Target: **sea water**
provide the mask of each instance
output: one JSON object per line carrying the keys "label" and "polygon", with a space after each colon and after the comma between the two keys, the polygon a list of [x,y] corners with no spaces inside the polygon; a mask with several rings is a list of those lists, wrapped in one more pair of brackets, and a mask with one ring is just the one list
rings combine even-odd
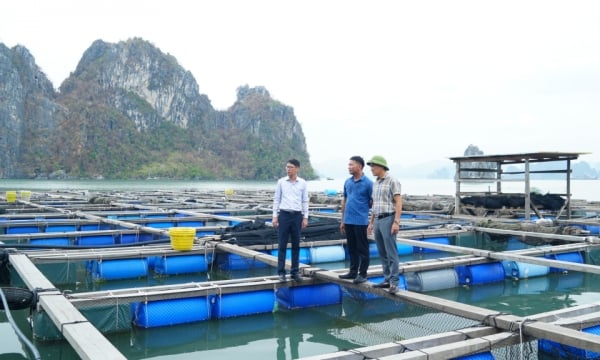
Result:
{"label": "sea water", "polygon": [[[17,190],[44,191],[69,190],[78,191],[110,191],[115,190],[126,191],[159,190],[178,190],[189,189],[201,191],[252,190],[268,190],[273,191],[275,187],[275,181],[197,181],[175,180],[28,180],[0,179],[0,192]],[[456,195],[456,183],[451,179],[408,179],[399,179],[402,185],[402,193],[408,195]],[[571,189],[572,198],[591,201],[600,201],[600,180],[571,180]],[[530,185],[531,190],[543,194],[549,193],[562,194],[567,193],[566,181],[560,180],[531,180]],[[345,178],[327,180],[314,180],[308,182],[308,191],[323,192],[330,190],[342,191]],[[468,184],[462,183],[460,191],[494,191],[496,187],[495,183],[484,183]],[[525,189],[524,182],[513,181],[503,183],[502,191],[506,193],[523,193]]]}

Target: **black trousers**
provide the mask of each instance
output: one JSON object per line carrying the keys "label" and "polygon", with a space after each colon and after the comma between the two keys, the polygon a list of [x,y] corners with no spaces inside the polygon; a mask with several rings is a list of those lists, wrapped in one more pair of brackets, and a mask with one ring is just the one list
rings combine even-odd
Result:
{"label": "black trousers", "polygon": [[292,264],[290,274],[294,275],[299,273],[299,246],[303,216],[301,212],[290,213],[281,211],[278,217],[279,222],[278,233],[278,275],[286,274],[285,265],[288,242],[291,242],[291,262]]}
{"label": "black trousers", "polygon": [[358,274],[364,277],[367,275],[367,270],[369,266],[370,258],[369,244],[367,236],[367,225],[360,225],[344,224],[344,227],[347,239],[348,253],[349,251],[350,267],[349,272],[353,274]]}

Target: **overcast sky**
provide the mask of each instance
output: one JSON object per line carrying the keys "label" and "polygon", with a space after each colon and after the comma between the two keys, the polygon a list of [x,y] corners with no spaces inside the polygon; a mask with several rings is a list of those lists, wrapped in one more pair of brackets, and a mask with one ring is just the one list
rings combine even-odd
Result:
{"label": "overcast sky", "polygon": [[215,109],[226,109],[234,103],[238,85],[265,86],[274,98],[292,107],[305,135],[312,163],[318,168],[337,160],[345,170],[348,157],[357,154],[368,158],[376,153],[385,156],[390,163],[408,165],[432,161],[449,162],[448,157],[461,156],[469,144],[477,145],[486,155],[542,151],[592,152],[579,158],[594,164],[600,160],[600,1],[483,1],[427,1],[275,0],[155,1],[16,0],[4,2],[0,14],[0,41],[9,47],[19,44],[26,46],[57,89],[75,68],[84,51],[97,39],[114,43],[138,36],[173,56],[196,77],[201,92],[209,97]]}

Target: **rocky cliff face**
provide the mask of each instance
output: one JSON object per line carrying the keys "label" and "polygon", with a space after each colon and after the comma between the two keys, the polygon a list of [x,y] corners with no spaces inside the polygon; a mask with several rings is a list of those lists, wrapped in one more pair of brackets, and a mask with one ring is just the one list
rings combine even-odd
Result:
{"label": "rocky cliff face", "polygon": [[314,177],[306,149],[304,136],[292,108],[272,99],[265,88],[239,87],[237,102],[225,112],[215,111],[206,95],[201,94],[192,74],[182,68],[174,57],[164,54],[150,43],[140,39],[132,39],[115,45],[97,40],[83,55],[75,71],[60,87],[60,92],[55,92],[52,85],[40,70],[29,52],[21,47],[9,49],[0,44],[0,123],[6,131],[0,137],[0,177],[44,177],[59,174],[70,177],[144,178],[148,177],[218,179],[271,179],[281,176],[283,164],[290,157],[296,157],[303,161],[303,176]]}
{"label": "rocky cliff face", "polygon": [[0,132],[0,177],[6,178],[17,177],[23,177],[22,165],[36,156],[47,155],[51,150],[51,140],[64,113],[62,106],[55,101],[55,94],[52,84],[36,64],[33,57],[26,48],[19,46],[10,49],[0,43],[0,129],[4,129]]}

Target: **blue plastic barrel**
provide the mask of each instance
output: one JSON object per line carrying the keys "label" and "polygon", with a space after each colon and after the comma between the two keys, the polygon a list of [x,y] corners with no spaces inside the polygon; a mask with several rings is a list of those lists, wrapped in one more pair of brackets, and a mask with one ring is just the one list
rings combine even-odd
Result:
{"label": "blue plastic barrel", "polygon": [[500,262],[493,262],[491,263],[479,264],[463,266],[457,266],[455,269],[458,275],[460,285],[478,285],[505,280],[505,272],[503,264]]}
{"label": "blue plastic barrel", "polygon": [[92,278],[96,281],[106,280],[127,279],[142,277],[148,276],[148,264],[146,259],[119,259],[117,260],[105,260],[99,261],[95,260],[91,262],[92,274]]}
{"label": "blue plastic barrel", "polygon": [[208,268],[208,262],[206,256],[201,254],[202,255],[192,255],[161,257],[155,259],[154,266],[154,271],[159,274],[164,275],[171,275],[193,273],[202,272],[206,272]]}
{"label": "blue plastic barrel", "polygon": [[[302,247],[298,250],[300,251],[299,256],[299,262],[305,264],[310,264],[311,259],[310,258],[310,253],[309,248],[303,247]],[[287,249],[286,250],[286,260],[290,260],[291,258],[291,249],[289,248]],[[279,251],[276,249],[274,249],[270,252],[272,256],[277,257]]]}
{"label": "blue plastic barrel", "polygon": [[250,258],[244,257],[236,254],[224,253],[218,253],[216,258],[218,268],[221,270],[247,270],[251,269],[264,268],[268,267],[268,265],[261,261]]}
{"label": "blue plastic barrel", "polygon": [[[539,352],[553,355],[553,358],[568,359],[600,359],[600,353],[568,345],[561,344],[552,340],[542,339],[538,339],[538,348]],[[582,330],[582,332],[588,333],[596,335],[600,335],[600,326],[593,326]]]}
{"label": "blue plastic barrel", "polygon": [[321,284],[319,285],[315,285],[291,287],[279,288],[276,292],[277,304],[285,308],[290,309],[313,307],[337,304],[341,303],[342,297],[342,292],[340,286],[336,284]]}
{"label": "blue plastic barrel", "polygon": [[80,230],[83,231],[91,231],[106,230],[110,230],[114,227],[111,224],[97,223],[95,224],[83,224],[80,226]]}
{"label": "blue plastic barrel", "polygon": [[6,234],[15,234],[36,233],[40,233],[39,229],[37,225],[30,225],[26,226],[18,226],[10,227],[6,228]]}
{"label": "blue plastic barrel", "polygon": [[212,297],[211,301],[213,305],[211,314],[213,318],[219,319],[243,316],[254,314],[272,312],[275,304],[275,295],[273,290],[260,290],[262,291],[257,291],[238,293],[224,294]]}
{"label": "blue plastic barrel", "polygon": [[397,242],[396,244],[398,255],[402,256],[407,255],[409,255],[413,253],[413,246],[405,244],[399,243]]}
{"label": "blue plastic barrel", "polygon": [[96,246],[109,245],[113,245],[115,241],[114,240],[113,235],[92,235],[88,236],[83,236],[76,238],[75,243],[76,245],[85,246]]}
{"label": "blue plastic barrel", "polygon": [[449,269],[444,269],[406,273],[406,283],[409,290],[414,291],[423,292],[430,291],[453,288],[458,286],[458,276],[454,268]]}
{"label": "blue plastic barrel", "polygon": [[175,224],[172,222],[149,222],[145,224],[145,226],[153,228],[168,228],[175,227]]}
{"label": "blue plastic barrel", "polygon": [[135,233],[131,234],[120,234],[120,236],[118,242],[121,244],[126,244],[135,243],[139,241],[139,234]]}
{"label": "blue plastic barrel", "polygon": [[369,245],[369,255],[371,258],[378,257],[379,257],[379,254],[376,243],[372,242],[370,242]]}
{"label": "blue plastic barrel", "polygon": [[324,192],[325,195],[328,196],[332,197],[333,196],[337,196],[338,192],[336,189],[325,189]]}
{"label": "blue plastic barrel", "polygon": [[491,352],[485,352],[481,353],[462,356],[454,358],[451,359],[453,360],[494,360],[495,358],[492,354]]}
{"label": "blue plastic barrel", "polygon": [[179,299],[161,300],[144,303],[132,303],[132,320],[134,325],[147,328],[173,325],[208,320],[211,315],[209,297],[194,297]]}
{"label": "blue plastic barrel", "polygon": [[345,260],[345,253],[343,245],[330,245],[328,246],[317,246],[309,248],[310,258],[310,264],[324,263],[331,262],[339,262]]}
{"label": "blue plastic barrel", "polygon": [[[427,238],[420,240],[426,243],[433,243],[438,244],[449,245],[450,241],[448,237],[430,237],[432,238]],[[425,253],[438,252],[441,250],[434,249],[430,249],[425,247],[415,246],[412,250],[416,253]]]}
{"label": "blue plastic barrel", "polygon": [[48,225],[46,228],[46,232],[72,232],[77,230],[76,225]]}
{"label": "blue plastic barrel", "polygon": [[154,269],[154,267],[156,263],[161,257],[162,256],[149,256],[145,259],[147,259],[148,265],[150,269]]}
{"label": "blue plastic barrel", "polygon": [[[581,253],[579,252],[570,252],[572,253],[567,253],[555,254],[551,255],[551,259],[563,261],[567,262],[580,263],[580,264],[584,263],[583,257]],[[562,273],[567,271],[566,269],[560,268],[550,267],[550,272],[557,272]]]}
{"label": "blue plastic barrel", "polygon": [[519,278],[519,279],[532,277],[543,276],[547,275],[549,272],[549,267],[541,265],[524,263],[523,262],[507,261],[502,261],[504,268],[506,277]]}
{"label": "blue plastic barrel", "polygon": [[600,226],[598,225],[587,225],[586,223],[585,228],[585,230],[589,231],[591,235],[592,234],[596,235],[600,234]]}
{"label": "blue plastic barrel", "polygon": [[43,245],[62,246],[66,246],[70,245],[70,238],[61,237],[59,238],[52,238],[36,239],[32,239],[28,242],[32,245]]}

